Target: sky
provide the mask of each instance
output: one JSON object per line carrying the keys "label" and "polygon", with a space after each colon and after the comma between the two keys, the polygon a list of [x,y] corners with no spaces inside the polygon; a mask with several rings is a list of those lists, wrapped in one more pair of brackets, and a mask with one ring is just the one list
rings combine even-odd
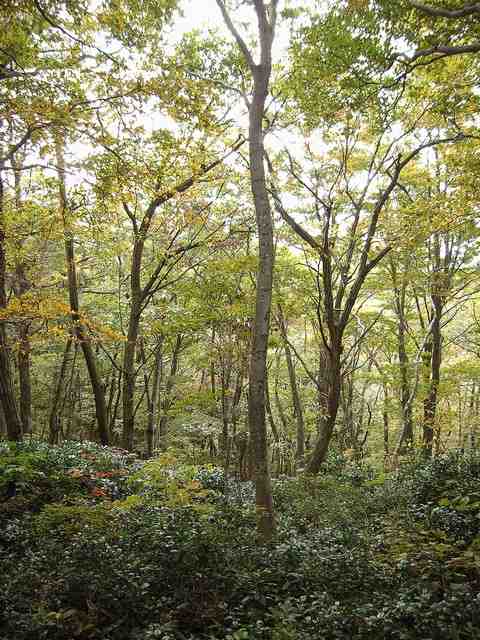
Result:
{"label": "sky", "polygon": [[[219,9],[215,0],[184,0],[182,3],[183,17],[179,18],[175,21],[174,33],[180,35],[193,29],[198,29],[202,31],[214,28],[218,28],[221,35],[231,38],[232,37],[225,25]],[[282,54],[288,44],[289,37],[289,33],[288,29],[282,29],[282,22],[280,19],[274,44],[274,57]],[[242,32],[242,23],[251,23],[254,16],[253,8],[249,7],[236,9],[232,14],[232,18],[237,28]],[[318,0],[288,0],[288,7],[314,5],[318,4]],[[286,1],[282,1],[278,4],[280,9],[286,5]],[[241,34],[245,36],[245,31]]]}
{"label": "sky", "polygon": [[185,32],[194,29],[205,29],[218,27],[226,34],[226,30],[220,12],[215,0],[184,0],[183,5],[184,16],[177,20],[177,27],[179,32]]}

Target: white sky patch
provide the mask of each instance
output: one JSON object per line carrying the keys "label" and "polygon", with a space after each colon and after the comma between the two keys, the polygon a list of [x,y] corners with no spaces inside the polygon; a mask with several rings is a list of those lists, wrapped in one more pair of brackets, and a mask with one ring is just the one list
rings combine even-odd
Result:
{"label": "white sky patch", "polygon": [[[184,15],[176,19],[172,32],[173,37],[180,39],[183,34],[193,30],[197,30],[206,34],[208,30],[217,29],[220,36],[230,39],[232,36],[225,25],[220,11],[215,0],[184,0],[181,7]],[[244,6],[231,12],[231,17],[236,27],[247,42],[249,41],[249,35],[256,35],[256,21],[253,7]],[[273,58],[277,60],[283,56],[289,45],[291,35],[290,22],[282,20],[280,14],[277,21],[277,30],[273,48]],[[318,7],[318,0],[285,0],[279,2],[279,13],[286,7],[292,8],[301,7],[311,9]]]}

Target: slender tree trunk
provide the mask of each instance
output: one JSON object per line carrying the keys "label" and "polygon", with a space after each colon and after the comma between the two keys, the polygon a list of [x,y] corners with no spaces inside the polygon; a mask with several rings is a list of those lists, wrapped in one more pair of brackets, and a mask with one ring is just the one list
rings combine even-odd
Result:
{"label": "slender tree trunk", "polygon": [[266,411],[269,421],[272,432],[273,437],[276,443],[280,442],[279,441],[279,435],[278,428],[275,421],[272,411],[270,394],[269,383],[269,377],[267,374],[266,392],[266,396],[265,400],[266,404]]}
{"label": "slender tree trunk", "polygon": [[225,354],[226,349],[221,356],[221,371],[220,373],[221,389],[222,427],[221,450],[225,457],[229,445],[229,428],[231,416],[231,402],[229,397],[231,380],[232,366],[232,358],[231,354]]}
{"label": "slender tree trunk", "polygon": [[475,400],[478,393],[476,384],[472,381],[471,393],[470,397],[469,410],[469,414],[470,432],[469,436],[470,440],[470,448],[472,452],[476,449],[477,421],[478,413],[476,410],[476,404]]}
{"label": "slender tree trunk", "polygon": [[399,444],[399,453],[405,450],[405,446],[410,447],[413,443],[413,427],[412,404],[410,400],[409,364],[409,360],[406,349],[405,334],[405,322],[402,314],[398,319],[398,351],[400,375],[400,401],[402,416],[402,432]]}
{"label": "slender tree trunk", "polygon": [[59,183],[59,198],[62,217],[64,224],[64,234],[65,254],[67,267],[70,307],[74,334],[81,346],[87,368],[94,398],[98,434],[101,444],[108,444],[108,431],[107,410],[103,385],[97,366],[96,359],[88,333],[81,320],[79,309],[79,299],[75,257],[74,238],[68,218],[68,204],[65,179],[65,167],[62,143],[57,138],[56,145],[56,155]]}
{"label": "slender tree trunk", "polygon": [[[31,385],[30,362],[31,362],[30,353],[31,349],[30,345],[29,322],[22,319],[18,331],[18,350],[17,363],[19,375],[20,403],[20,416],[24,435],[32,432],[32,400]],[[16,260],[15,275],[15,293],[20,298],[32,287],[27,278],[25,270],[25,266],[21,257]],[[22,206],[21,181],[21,161],[12,161],[14,172],[15,194],[15,204],[18,215],[21,216]],[[21,256],[22,248],[22,241],[17,239],[16,243],[19,256]]]}
{"label": "slender tree trunk", "polygon": [[163,361],[163,355],[162,350],[164,337],[161,334],[156,340],[153,376],[151,394],[148,413],[148,417],[146,435],[146,441],[147,457],[153,457],[153,452],[157,422],[157,411],[161,380],[161,373]]}
{"label": "slender tree trunk", "polygon": [[342,385],[340,401],[343,415],[343,426],[339,433],[339,446],[343,446],[347,449],[351,448],[356,450],[357,428],[354,417],[354,372],[344,378]]}
{"label": "slender tree trunk", "polygon": [[[402,422],[402,429],[398,443],[397,450],[397,455],[404,453],[413,443],[414,436],[413,427],[412,404],[409,373],[410,363],[407,350],[406,335],[407,328],[406,309],[406,304],[407,280],[403,272],[400,283],[395,262],[391,257],[389,260],[390,269],[394,290],[394,298],[393,305],[397,320],[397,349],[399,365],[400,381],[400,403]],[[405,271],[409,267],[410,261],[407,259]]]}
{"label": "slender tree trunk", "polygon": [[268,5],[262,0],[254,0],[254,7],[257,15],[260,56],[260,63],[256,64],[247,46],[233,24],[222,0],[217,0],[227,26],[235,38],[253,76],[253,92],[249,109],[249,154],[251,187],[254,203],[259,243],[259,257],[256,288],[255,318],[253,326],[249,375],[249,391],[248,406],[250,441],[253,453],[257,517],[257,529],[260,540],[266,541],[274,535],[275,523],[268,458],[267,434],[265,404],[267,371],[266,364],[270,323],[274,260],[273,223],[266,181],[264,161],[265,156],[263,122],[272,66],[272,46],[274,38],[278,0],[272,0]]}
{"label": "slender tree trunk", "polygon": [[433,320],[431,334],[431,343],[432,347],[431,352],[430,381],[429,390],[424,402],[423,446],[425,457],[431,457],[432,453],[434,436],[438,394],[442,356],[442,342],[441,327],[442,303],[438,296],[433,295],[432,300],[435,315]]}
{"label": "slender tree trunk", "polygon": [[170,410],[173,400],[172,393],[176,376],[178,372],[179,358],[183,339],[182,335],[178,335],[175,342],[174,348],[172,353],[172,357],[169,376],[167,381],[161,408],[162,412],[159,425],[159,441],[160,449],[166,450],[168,442],[168,411]]}
{"label": "slender tree trunk", "polygon": [[[288,431],[288,422],[286,417],[284,408],[280,397],[278,388],[279,384],[280,359],[280,351],[277,351],[276,358],[276,364],[274,386],[274,398],[275,404],[280,421],[284,438]],[[267,378],[267,387],[268,385],[268,376]]]}
{"label": "slender tree trunk", "polygon": [[383,409],[382,413],[383,421],[383,434],[384,456],[384,462],[388,461],[390,452],[389,447],[389,398],[388,385],[385,383],[383,383]]}
{"label": "slender tree trunk", "polygon": [[317,437],[321,433],[323,421],[328,414],[328,380],[329,360],[327,348],[321,346],[319,352],[318,373],[316,382],[318,401],[318,411],[316,423]]}
{"label": "slender tree trunk", "polygon": [[[108,388],[107,414],[109,437],[109,442],[113,444],[114,438],[114,434],[112,428],[112,417],[115,404],[115,400],[119,391],[121,380],[121,373],[113,364],[112,366],[111,375]],[[113,361],[115,364],[118,354],[117,350],[114,355]]]}
{"label": "slender tree trunk", "polygon": [[211,355],[209,371],[210,379],[210,386],[213,399],[216,406],[216,383],[215,360],[214,356],[215,348],[215,341],[216,333],[215,326],[212,326],[212,329],[210,343],[210,353]]}
{"label": "slender tree trunk", "polygon": [[78,425],[80,421],[81,411],[80,400],[81,396],[80,383],[80,376],[78,372],[73,378],[68,392],[69,402],[68,410],[67,414],[65,438],[66,440],[70,440],[73,434],[78,434]]}
{"label": "slender tree trunk", "polygon": [[4,439],[7,435],[7,425],[4,414],[2,405],[0,402],[0,439]]}
{"label": "slender tree trunk", "polygon": [[32,433],[32,399],[31,384],[30,361],[30,340],[28,324],[22,323],[19,329],[19,348],[17,361],[19,374],[20,402],[20,414],[22,425],[23,435]]}
{"label": "slender tree trunk", "polygon": [[116,394],[114,398],[109,420],[109,432],[112,436],[112,442],[117,444],[119,440],[118,435],[115,430],[115,429],[122,393],[122,371],[120,370],[118,374],[118,381],[116,387]]}
{"label": "slender tree trunk", "polygon": [[236,433],[239,414],[240,404],[243,388],[243,384],[245,373],[246,362],[242,357],[242,361],[238,370],[234,393],[232,401],[231,411],[232,433],[232,437],[234,437]]}
{"label": "slender tree trunk", "polygon": [[71,347],[73,342],[71,337],[69,337],[66,342],[62,358],[61,366],[58,375],[55,388],[55,392],[53,398],[49,421],[49,444],[55,444],[58,442],[58,435],[60,422],[59,409],[64,383],[65,376],[68,364]]}
{"label": "slender tree trunk", "polygon": [[254,453],[254,476],[255,480],[258,529],[261,538],[267,540],[273,536],[275,526],[270,476],[268,465],[268,451],[265,412],[266,361],[269,335],[273,274],[273,227],[266,185],[263,161],[264,156],[262,122],[266,99],[270,69],[260,69],[255,74],[255,88],[250,113],[250,130],[249,134],[251,182],[255,205],[259,238],[259,260],[256,291],[256,306],[252,340],[252,348],[249,375],[249,428],[251,445]]}
{"label": "slender tree trunk", "polygon": [[[135,290],[136,286],[132,283],[132,293],[127,338],[124,351],[123,370],[123,388],[122,392],[123,412],[123,422],[122,445],[126,450],[132,450],[134,445],[135,415],[135,402],[136,370],[135,363],[137,343],[140,327],[141,303],[140,292]],[[132,265],[132,272],[131,279],[133,281],[140,277],[140,263],[138,269]]]}
{"label": "slender tree trunk", "polygon": [[295,416],[297,425],[296,432],[296,458],[298,464],[302,465],[305,453],[305,430],[303,413],[303,409],[298,389],[295,369],[288,340],[287,329],[283,312],[282,307],[278,304],[279,322],[280,330],[282,338],[289,377],[293,404],[295,412]]}
{"label": "slender tree trunk", "polygon": [[[10,366],[10,352],[7,333],[6,322],[0,319],[0,401],[2,405],[3,413],[7,427],[7,436],[9,440],[17,441],[22,439],[22,426],[17,409],[14,386]],[[0,165],[0,311],[6,308],[7,304],[6,275],[6,260],[4,208],[4,189],[2,172],[4,167]]]}

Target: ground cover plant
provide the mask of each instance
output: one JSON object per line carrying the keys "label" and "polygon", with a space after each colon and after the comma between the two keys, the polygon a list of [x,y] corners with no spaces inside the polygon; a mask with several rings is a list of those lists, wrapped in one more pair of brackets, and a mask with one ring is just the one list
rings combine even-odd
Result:
{"label": "ground cover plant", "polygon": [[[478,497],[480,458],[454,452],[428,462],[413,459],[398,472],[379,478],[370,470],[344,460],[318,477],[276,478],[273,489],[278,517],[277,537],[268,544],[257,544],[251,483],[225,477],[222,469],[211,466],[195,467],[167,454],[146,462],[92,443],[67,443],[57,448],[34,441],[20,445],[2,444],[2,489],[0,543],[1,580],[0,599],[0,638],[106,639],[190,639],[389,638],[480,638],[480,501]],[[4,495],[13,479],[17,488],[15,494]]]}

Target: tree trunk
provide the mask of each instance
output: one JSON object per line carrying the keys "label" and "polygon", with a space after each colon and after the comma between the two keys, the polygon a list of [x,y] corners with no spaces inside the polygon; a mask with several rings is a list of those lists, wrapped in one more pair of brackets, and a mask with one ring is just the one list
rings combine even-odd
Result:
{"label": "tree trunk", "polygon": [[321,346],[319,352],[318,374],[316,382],[318,402],[318,411],[316,424],[317,430],[317,436],[319,436],[322,430],[323,421],[328,414],[328,395],[329,391],[328,382],[329,360],[327,348]]}
{"label": "tree trunk", "polygon": [[389,457],[389,402],[388,385],[385,383],[383,383],[384,398],[383,399],[383,409],[382,413],[383,421],[383,434],[384,456],[384,460],[387,461]]}
{"label": "tree trunk", "polygon": [[469,415],[470,431],[469,435],[470,443],[470,448],[472,452],[476,450],[477,432],[477,423],[478,415],[476,399],[478,393],[476,384],[472,381],[471,393],[470,397],[469,410]]}
{"label": "tree trunk", "polygon": [[[32,432],[32,400],[31,385],[30,364],[31,360],[30,355],[31,350],[30,346],[29,323],[27,320],[22,320],[18,330],[18,339],[19,343],[17,361],[19,376],[20,400],[20,416],[24,435]],[[20,298],[32,287],[27,278],[23,261],[19,257],[16,261],[15,274],[15,293]],[[14,171],[15,195],[15,204],[18,215],[21,215],[22,206],[21,183],[21,161],[17,162],[12,160]],[[22,241],[17,238],[16,243],[18,253],[21,257],[22,247]]]}
{"label": "tree trunk", "polygon": [[117,419],[122,393],[122,371],[120,370],[118,374],[118,381],[116,387],[116,394],[112,404],[113,404],[109,419],[109,432],[112,436],[112,442],[118,445],[119,439],[118,435],[115,430],[115,426]]}
{"label": "tree trunk", "polygon": [[4,439],[7,435],[7,425],[4,414],[2,405],[0,402],[0,439]]}
{"label": "tree trunk", "polygon": [[[22,439],[22,426],[17,409],[14,386],[10,366],[9,347],[5,320],[0,320],[0,401],[2,405],[3,413],[7,427],[7,436],[9,440],[18,441]],[[2,174],[3,166],[0,166],[0,311],[6,308],[7,304],[6,277],[6,263],[4,207],[4,193],[3,178]]]}
{"label": "tree trunk", "polygon": [[236,382],[231,407],[232,437],[234,437],[236,432],[239,415],[240,404],[243,388],[243,384],[245,373],[246,366],[247,362],[246,362],[243,357],[238,370]]}
{"label": "tree trunk", "polygon": [[[109,441],[112,445],[114,441],[114,433],[112,427],[112,420],[116,399],[118,395],[121,379],[121,373],[113,364],[108,388],[107,414],[109,437]],[[113,358],[113,362],[116,363],[118,352],[116,351]]]}
{"label": "tree trunk", "polygon": [[160,385],[162,380],[162,373],[163,355],[162,350],[164,337],[161,334],[157,339],[157,343],[155,347],[155,354],[153,375],[151,395],[149,404],[146,434],[146,448],[148,457],[152,457],[153,453],[155,437],[155,433],[157,425],[157,415],[158,401],[160,389]]}
{"label": "tree trunk", "polygon": [[64,225],[64,239],[66,263],[67,267],[69,295],[73,332],[82,349],[94,397],[98,435],[101,443],[107,445],[109,441],[108,434],[107,410],[103,385],[97,366],[95,356],[88,333],[81,320],[79,309],[79,299],[75,257],[74,238],[68,218],[68,205],[65,178],[65,167],[62,143],[57,138],[56,145],[56,155],[59,183],[59,199],[61,212]]}
{"label": "tree trunk", "polygon": [[440,374],[442,355],[442,340],[441,329],[442,303],[438,296],[434,295],[432,301],[435,315],[433,320],[431,332],[431,353],[430,376],[430,383],[428,393],[424,401],[423,447],[425,456],[432,457],[433,441],[434,437],[438,392],[440,380]]}
{"label": "tree trunk", "polygon": [[230,391],[232,368],[233,365],[231,353],[224,353],[228,350],[225,349],[220,357],[221,371],[220,370],[221,392],[222,424],[221,451],[225,458],[229,447],[229,427],[231,415],[231,408]]}
{"label": "tree trunk", "polygon": [[327,376],[328,392],[326,405],[327,413],[321,417],[319,425],[319,435],[312,454],[307,466],[307,472],[310,474],[318,474],[321,466],[325,460],[333,433],[339,406],[342,380],[341,365],[340,345],[337,341],[337,344],[331,346],[328,355],[328,367]]}
{"label": "tree trunk", "polygon": [[[279,350],[276,355],[276,364],[274,386],[274,396],[275,404],[280,421],[284,438],[288,433],[288,422],[286,417],[284,408],[282,402],[280,398],[278,387],[279,382],[280,360],[281,360]],[[268,386],[268,375],[267,380],[266,389]]]}
{"label": "tree trunk", "polygon": [[409,379],[409,360],[406,349],[405,334],[405,322],[402,312],[398,318],[398,351],[400,375],[401,386],[400,387],[400,401],[402,416],[402,432],[398,447],[398,454],[405,452],[405,447],[410,447],[413,443],[413,428],[412,405],[410,401],[410,392],[411,394]]}
{"label": "tree trunk", "polygon": [[[406,295],[408,282],[403,272],[400,283],[395,262],[391,257],[389,260],[390,269],[394,290],[394,297],[393,306],[397,319],[397,349],[399,365],[400,379],[400,404],[402,420],[402,430],[398,442],[396,454],[401,456],[413,443],[414,436],[413,429],[412,402],[410,385],[409,372],[410,363],[407,351],[406,338],[407,323],[406,316]],[[405,267],[405,273],[411,263],[408,258]]]}
{"label": "tree trunk", "polygon": [[[123,421],[122,446],[128,450],[132,450],[134,445],[134,429],[135,409],[134,404],[136,380],[136,375],[135,360],[137,343],[140,326],[140,309],[141,305],[140,294],[134,291],[134,285],[132,285],[132,294],[127,339],[125,344],[123,366],[123,387],[122,391]],[[132,280],[140,277],[140,266],[138,266],[138,274],[134,274],[135,267],[132,264]]]}
{"label": "tree trunk", "polygon": [[30,344],[28,324],[22,323],[19,329],[19,347],[17,360],[19,375],[20,399],[20,414],[22,425],[23,435],[32,433],[32,400],[31,385],[30,362]]}
{"label": "tree trunk", "polygon": [[254,0],[254,7],[257,15],[260,52],[260,63],[256,64],[246,44],[234,26],[222,0],[217,0],[227,26],[233,34],[253,76],[253,93],[249,109],[249,146],[250,178],[255,210],[259,244],[259,257],[256,290],[255,317],[253,326],[249,372],[249,390],[248,407],[250,442],[253,453],[257,519],[257,531],[260,540],[265,541],[273,536],[275,529],[275,523],[268,458],[267,434],[265,404],[267,371],[266,364],[270,324],[274,260],[273,227],[272,216],[267,188],[264,161],[265,156],[263,122],[266,100],[268,93],[272,63],[271,55],[275,29],[277,0],[272,0],[267,7],[265,0]]}
{"label": "tree trunk", "polygon": [[169,376],[167,380],[164,396],[161,406],[162,412],[159,425],[159,446],[161,450],[166,450],[168,442],[168,412],[170,409],[173,401],[172,392],[176,375],[177,375],[179,363],[179,357],[183,339],[182,335],[178,335],[175,342],[174,348],[172,353],[172,357]]}
{"label": "tree trunk", "polygon": [[280,330],[282,338],[289,377],[293,404],[297,426],[296,431],[296,459],[298,464],[302,465],[305,453],[305,431],[303,409],[298,389],[295,369],[288,340],[286,324],[282,308],[278,304],[279,322]]}
{"label": "tree trunk", "polygon": [[268,380],[267,376],[266,391],[265,389],[266,395],[265,401],[266,403],[266,411],[275,443],[279,443],[279,437],[278,428],[275,422],[272,411],[271,404],[269,387]]}
{"label": "tree trunk", "polygon": [[57,444],[58,440],[59,424],[59,412],[58,410],[61,398],[68,361],[71,348],[73,342],[71,337],[69,337],[66,342],[62,358],[62,361],[59,373],[57,378],[55,391],[52,404],[49,421],[49,444]]}

